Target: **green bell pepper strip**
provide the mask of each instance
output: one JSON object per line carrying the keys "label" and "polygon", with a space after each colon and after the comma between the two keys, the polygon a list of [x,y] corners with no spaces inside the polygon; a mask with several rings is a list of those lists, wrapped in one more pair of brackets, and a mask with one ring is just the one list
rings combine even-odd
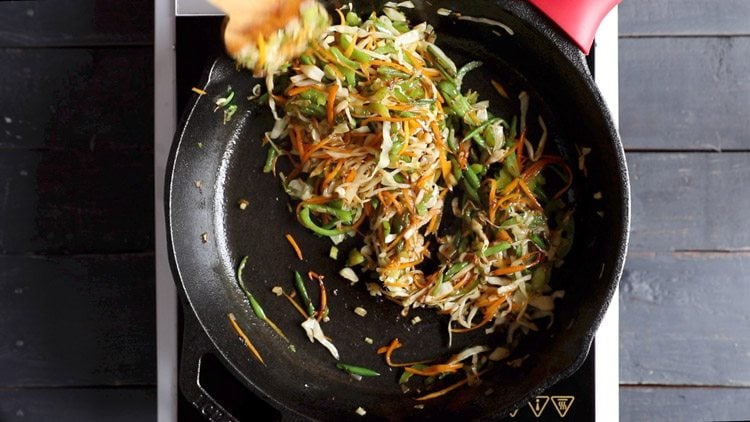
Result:
{"label": "green bell pepper strip", "polygon": [[315,59],[311,56],[306,54],[302,54],[300,57],[301,64],[302,63],[306,65],[314,65],[315,63]]}
{"label": "green bell pepper strip", "polygon": [[360,64],[348,58],[340,51],[338,47],[332,46],[329,50],[333,55],[339,64],[343,65],[351,70],[358,69]]}
{"label": "green bell pepper strip", "polygon": [[302,277],[299,272],[295,271],[294,270],[295,286],[300,295],[305,306],[307,310],[308,316],[313,317],[315,313],[315,308],[310,298],[306,288]]}
{"label": "green bell pepper strip", "polygon": [[465,178],[471,187],[475,190],[479,189],[481,183],[479,179],[470,166],[465,169],[463,173]]}
{"label": "green bell pepper strip", "polygon": [[470,111],[471,107],[467,99],[459,92],[454,84],[447,80],[443,80],[438,83],[438,89],[442,94],[451,110],[458,115],[462,117]]}
{"label": "green bell pepper strip", "polygon": [[480,61],[472,61],[467,63],[458,70],[456,74],[455,81],[456,86],[460,90],[463,80],[463,79],[467,73],[480,67],[483,63]]}
{"label": "green bell pepper strip", "polygon": [[445,54],[440,48],[433,44],[427,44],[426,50],[434,59],[436,63],[451,79],[456,77],[457,73],[457,69],[455,63],[449,58]]}
{"label": "green bell pepper strip", "polygon": [[289,340],[277,325],[270,320],[257,300],[248,290],[245,285],[243,277],[243,273],[249,256],[244,256],[240,262],[236,274],[239,286],[248,299],[254,312],[257,317],[265,322],[278,334],[288,342]]}
{"label": "green bell pepper strip", "polygon": [[459,262],[452,265],[448,269],[445,273],[445,279],[449,280],[451,279],[462,270],[468,266],[470,264],[467,262]]}
{"label": "green bell pepper strip", "polygon": [[268,147],[267,154],[263,169],[263,173],[269,173],[273,171],[275,166],[276,161],[279,155],[278,150],[272,145]]}
{"label": "green bell pepper strip", "polygon": [[306,205],[311,211],[323,213],[334,216],[338,219],[343,223],[351,223],[353,220],[353,213],[350,211],[325,205],[315,204]]}
{"label": "green bell pepper strip", "polygon": [[507,242],[501,242],[488,247],[484,250],[479,252],[479,255],[486,257],[488,256],[492,256],[508,249],[511,247],[511,243]]}
{"label": "green bell pepper strip", "polygon": [[348,232],[352,229],[350,227],[337,229],[327,229],[320,226],[313,221],[310,214],[310,210],[309,206],[304,206],[298,215],[298,219],[302,225],[315,233],[324,236],[331,237],[340,235]]}
{"label": "green bell pepper strip", "polygon": [[307,89],[296,96],[303,99],[308,100],[317,105],[323,106],[327,104],[327,99],[326,94],[316,89]]}
{"label": "green bell pepper strip", "polygon": [[477,204],[480,204],[481,201],[478,194],[477,190],[473,187],[472,182],[469,181],[467,175],[468,171],[464,171],[464,176],[462,180],[464,187],[465,192],[471,200]]}
{"label": "green bell pepper strip", "polygon": [[481,124],[467,134],[461,141],[465,141],[471,138],[476,140],[482,133],[486,128],[495,123],[499,121],[503,121],[503,119],[499,117],[495,117],[490,119],[489,119]]}
{"label": "green bell pepper strip", "polygon": [[337,363],[337,368],[341,369],[353,375],[357,375],[365,377],[369,377],[380,376],[380,373],[368,368],[353,365],[342,363]]}
{"label": "green bell pepper strip", "polygon": [[356,13],[350,11],[346,13],[345,18],[346,24],[350,26],[360,26],[362,22],[360,18]]}
{"label": "green bell pepper strip", "polygon": [[[356,47],[355,46],[352,50],[350,57],[353,60],[360,63],[367,63],[371,61],[372,57],[364,52],[364,51]],[[339,43],[343,50],[345,51],[350,48],[352,41],[348,34],[340,34]]]}

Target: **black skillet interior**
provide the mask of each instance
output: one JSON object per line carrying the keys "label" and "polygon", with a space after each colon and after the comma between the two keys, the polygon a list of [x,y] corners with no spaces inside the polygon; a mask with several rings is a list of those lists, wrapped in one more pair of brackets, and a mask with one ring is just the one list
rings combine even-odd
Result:
{"label": "black skillet interior", "polygon": [[[485,65],[470,74],[465,86],[477,90],[496,107],[517,111],[519,90],[531,93],[530,122],[542,115],[556,142],[552,143],[576,170],[573,200],[576,208],[576,243],[564,266],[557,271],[554,283],[567,291],[550,329],[529,337],[516,354],[528,357],[520,370],[502,366],[484,377],[481,387],[458,389],[446,397],[423,403],[424,409],[415,408],[414,395],[425,386],[415,382],[406,395],[396,383],[401,372],[389,369],[375,350],[397,336],[405,346],[393,356],[402,361],[447,355],[471,344],[489,342],[482,333],[454,336],[452,349],[447,348],[446,320],[427,310],[414,310],[404,319],[397,305],[369,296],[363,282],[353,286],[336,274],[343,263],[329,258],[330,242],[315,236],[299,226],[277,178],[261,172],[266,152],[259,141],[274,123],[267,106],[246,99],[255,84],[263,83],[238,70],[228,57],[219,57],[207,75],[203,96],[197,96],[183,119],[172,150],[168,180],[167,215],[171,260],[180,291],[215,347],[215,352],[246,386],[288,416],[328,420],[352,417],[358,405],[367,410],[367,417],[392,419],[461,417],[475,419],[501,416],[533,395],[574,371],[583,361],[595,331],[619,279],[625,252],[629,212],[627,177],[621,144],[580,54],[525,2],[443,1],[427,5],[416,1],[417,8],[408,12],[413,22],[429,21],[437,29],[439,45],[459,64],[480,59]],[[293,290],[292,271],[315,271],[326,276],[331,320],[322,326],[341,352],[341,361],[378,370],[383,376],[356,381],[337,368],[334,359],[318,344],[310,344],[299,325],[303,320],[285,299],[270,292],[274,285]],[[286,332],[293,348],[255,317],[237,285],[234,273],[240,257],[248,255],[245,280],[270,317]],[[259,365],[238,340],[225,315],[233,311],[268,365]],[[213,102],[231,89],[236,93],[237,113],[225,125]],[[503,23],[513,34],[489,21],[479,22],[434,13],[440,7]],[[487,83],[491,78],[504,83],[513,100],[503,100]],[[298,260],[283,235],[292,234],[304,251],[305,261]],[[582,148],[592,149],[586,160],[587,176],[578,169],[578,151]],[[381,4],[355,1],[355,10],[361,13],[377,10]],[[369,311],[364,318],[352,313],[358,305]],[[244,211],[236,205],[243,198],[250,203]],[[413,325],[410,320],[418,314],[423,322]],[[308,284],[316,301],[318,290]]]}

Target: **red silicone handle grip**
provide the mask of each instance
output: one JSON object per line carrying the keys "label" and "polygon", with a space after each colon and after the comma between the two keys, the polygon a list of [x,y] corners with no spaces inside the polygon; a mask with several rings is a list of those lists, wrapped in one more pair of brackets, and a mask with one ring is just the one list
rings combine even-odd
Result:
{"label": "red silicone handle grip", "polygon": [[528,0],[559,26],[568,36],[585,54],[589,53],[596,32],[601,22],[611,9],[622,0]]}

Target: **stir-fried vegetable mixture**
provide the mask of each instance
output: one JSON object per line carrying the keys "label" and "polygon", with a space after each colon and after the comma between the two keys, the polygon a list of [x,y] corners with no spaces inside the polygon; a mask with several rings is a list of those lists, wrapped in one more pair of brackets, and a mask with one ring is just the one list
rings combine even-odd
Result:
{"label": "stir-fried vegetable mixture", "polygon": [[[348,266],[340,273],[355,282],[359,278],[351,266],[379,281],[371,293],[381,294],[403,306],[405,315],[411,307],[430,307],[450,317],[449,331],[455,334],[483,328],[488,333],[504,331],[507,344],[514,344],[519,332],[538,329],[536,319],[553,316],[554,300],[563,296],[563,291],[553,291],[549,284],[550,273],[570,249],[573,231],[572,208],[562,200],[572,183],[572,172],[561,157],[545,153],[548,132],[541,117],[536,118],[543,132],[538,140],[527,138],[529,95],[520,93],[518,116],[498,116],[477,92],[462,89],[463,76],[482,64],[474,61],[459,67],[436,45],[435,30],[425,22],[412,27],[400,10],[386,7],[380,15],[374,13],[363,19],[350,10],[338,10],[340,22],[329,27],[291,66],[285,78],[267,78],[276,125],[266,138],[269,148],[266,171],[275,171],[275,161],[281,156],[290,159],[294,170],[281,177],[288,194],[297,201],[296,212],[300,224],[337,244],[345,238],[361,236],[361,246],[349,253]],[[480,346],[469,355],[507,356],[506,351]],[[433,374],[437,369],[412,367],[408,374]],[[455,371],[463,357],[439,366]],[[491,81],[501,95],[507,95],[501,84]]]}

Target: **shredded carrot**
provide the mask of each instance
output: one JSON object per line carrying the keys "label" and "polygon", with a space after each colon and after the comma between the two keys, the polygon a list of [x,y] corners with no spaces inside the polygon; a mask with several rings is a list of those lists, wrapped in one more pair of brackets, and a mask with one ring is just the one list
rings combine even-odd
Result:
{"label": "shredded carrot", "polygon": [[296,241],[291,234],[287,233],[285,236],[287,240],[290,244],[294,250],[299,259],[300,260],[304,260],[304,258],[301,250],[299,246]]}
{"label": "shredded carrot", "polygon": [[[512,266],[507,267],[499,268],[491,272],[492,275],[504,275],[522,271],[526,269],[530,268],[539,263],[541,259],[541,255],[537,253],[537,258],[533,260],[533,261],[529,263]],[[530,256],[534,253],[526,255],[526,256]]]}
{"label": "shredded carrot", "polygon": [[488,211],[488,217],[490,222],[494,223],[496,215],[498,209],[497,204],[496,192],[497,186],[497,182],[495,178],[490,179],[490,187],[488,195],[489,202]]}
{"label": "shredded carrot", "polygon": [[476,325],[466,328],[467,327],[457,328],[451,328],[451,331],[457,333],[463,333],[475,330],[484,326],[490,322],[494,318],[502,304],[506,300],[507,296],[502,296],[493,302],[483,310],[484,316],[480,323]]}
{"label": "shredded carrot", "polygon": [[312,280],[317,279],[321,293],[320,294],[320,304],[317,317],[317,320],[320,321],[324,318],[327,313],[328,308],[327,305],[327,294],[324,283],[324,276],[317,273],[313,271],[308,271],[308,278]]}
{"label": "shredded carrot", "polygon": [[346,20],[344,15],[340,8],[336,8],[335,10],[339,16],[340,18],[340,25],[346,25]]}
{"label": "shredded carrot", "polygon": [[513,240],[506,230],[499,230],[497,233],[497,238],[498,238],[503,241],[507,241],[509,242]]}
{"label": "shredded carrot", "polygon": [[522,191],[526,194],[533,208],[539,210],[543,208],[539,203],[534,195],[526,183],[523,178],[519,178],[518,181]]}
{"label": "shredded carrot", "polygon": [[[415,400],[422,401],[433,399],[444,395],[460,387],[469,382],[472,378],[468,377],[441,390],[416,398]],[[487,372],[487,369],[477,374],[476,377],[480,376]]]}
{"label": "shredded carrot", "polygon": [[227,315],[232,326],[235,331],[240,337],[245,345],[251,352],[255,359],[264,365],[266,365],[262,357],[256,348],[241,328],[236,320],[236,318],[232,312]]}
{"label": "shredded carrot", "polygon": [[196,87],[193,87],[191,88],[192,92],[193,92],[199,95],[205,95],[208,93],[204,90]]}
{"label": "shredded carrot", "polygon": [[283,294],[286,299],[292,304],[305,320],[309,317],[308,316],[302,308],[293,297],[284,292]]}
{"label": "shredded carrot", "polygon": [[402,122],[408,120],[413,120],[413,117],[389,117],[375,116],[371,116],[373,117],[368,117],[364,119],[361,123],[363,126],[373,122]]}
{"label": "shredded carrot", "polygon": [[346,183],[350,183],[352,182],[356,179],[357,173],[356,169],[352,168],[351,168],[347,174],[347,175],[345,179]]}
{"label": "shredded carrot", "polygon": [[433,376],[445,373],[454,373],[463,367],[463,363],[450,363],[446,364],[440,364],[432,365],[424,369],[419,369],[412,367],[406,367],[404,371],[411,373],[415,375],[426,376]]}
{"label": "shredded carrot", "polygon": [[519,179],[515,179],[507,185],[502,191],[502,195],[506,196],[518,187],[519,181]]}
{"label": "shredded carrot", "polygon": [[416,362],[400,363],[394,363],[392,360],[392,353],[397,349],[404,345],[397,339],[399,338],[394,338],[388,346],[382,346],[377,350],[377,354],[385,354],[385,359],[387,364],[391,367],[407,367],[427,363],[433,360],[425,360]]}
{"label": "shredded carrot", "polygon": [[304,157],[305,149],[303,144],[301,130],[295,127],[292,127],[289,132],[289,136],[293,147],[301,159],[301,163],[305,162],[302,159]]}
{"label": "shredded carrot", "polygon": [[287,95],[291,97],[291,96],[295,96],[307,91],[312,90],[317,90],[323,92],[325,92],[324,88],[321,87],[316,85],[309,85],[305,86],[296,86],[291,88],[287,91]]}
{"label": "shredded carrot", "polygon": [[416,70],[421,71],[423,68],[424,62],[411,51],[408,49],[404,49],[405,54],[411,62],[413,66],[414,66]]}
{"label": "shredded carrot", "polygon": [[387,61],[379,60],[373,60],[370,62],[371,66],[384,66],[393,68],[402,72],[410,75],[413,71],[402,65],[397,63]]}
{"label": "shredded carrot", "polygon": [[330,125],[333,125],[334,121],[334,111],[335,101],[336,95],[339,89],[339,85],[335,83],[330,85],[327,96],[326,110],[327,120]]}
{"label": "shredded carrot", "polygon": [[422,259],[421,258],[413,261],[404,262],[398,263],[400,262],[392,262],[388,264],[388,265],[384,267],[384,270],[388,271],[397,270],[413,267],[418,265],[424,260]]}
{"label": "shredded carrot", "polygon": [[476,280],[476,275],[471,272],[467,272],[457,283],[453,284],[452,289],[452,291],[457,291],[459,290],[471,281]]}
{"label": "shredded carrot", "polygon": [[323,188],[327,187],[333,179],[337,176],[343,165],[344,161],[342,160],[338,160],[335,165],[333,169],[333,170],[325,172],[324,181],[323,179],[322,186]]}
{"label": "shredded carrot", "polygon": [[423,68],[422,67],[421,72],[425,77],[430,78],[435,78],[441,76],[441,72],[437,69],[431,68]]}
{"label": "shredded carrot", "polygon": [[446,159],[446,148],[443,142],[442,135],[438,126],[436,122],[432,121],[430,126],[433,132],[435,139],[435,144],[438,149],[439,155],[439,161],[442,174],[443,178],[446,182],[450,180],[449,176],[451,172],[451,166],[450,162]]}
{"label": "shredded carrot", "polygon": [[501,84],[494,80],[490,80],[492,85],[499,94],[503,97],[509,100],[509,96],[507,92]]}

